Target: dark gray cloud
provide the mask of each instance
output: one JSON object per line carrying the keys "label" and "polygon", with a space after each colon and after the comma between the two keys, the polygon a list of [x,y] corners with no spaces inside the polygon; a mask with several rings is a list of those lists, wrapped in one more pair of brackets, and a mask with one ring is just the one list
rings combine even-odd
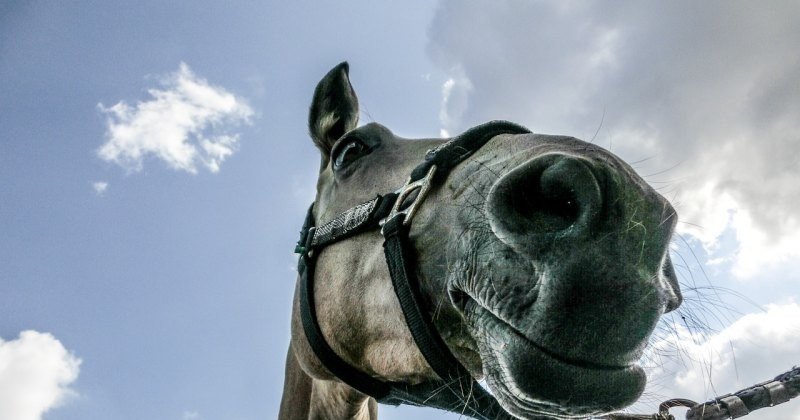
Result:
{"label": "dark gray cloud", "polygon": [[[454,80],[449,93],[467,98],[456,102],[461,109],[442,112],[450,117],[442,127],[452,133],[488,119],[502,118],[524,123],[537,132],[567,134],[590,140],[603,119],[602,128],[594,140],[630,161],[651,158],[637,167],[644,175],[666,171],[646,178],[676,202],[683,220],[702,226],[699,230],[683,224],[685,230],[704,240],[710,247],[726,227],[733,227],[740,242],[738,269],[745,275],[755,270],[758,261],[778,261],[797,254],[800,247],[800,150],[800,2],[604,2],[442,1],[429,29],[428,53],[432,60]],[[730,226],[725,225],[731,210],[734,215]]]}

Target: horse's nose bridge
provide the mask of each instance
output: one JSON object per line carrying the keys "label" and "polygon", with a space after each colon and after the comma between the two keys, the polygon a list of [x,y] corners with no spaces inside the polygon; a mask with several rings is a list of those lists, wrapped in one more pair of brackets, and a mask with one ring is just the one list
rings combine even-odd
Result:
{"label": "horse's nose bridge", "polygon": [[[571,153],[553,152],[534,157],[511,170],[495,183],[489,196],[486,210],[489,221],[498,238],[526,257],[536,261],[543,271],[537,283],[538,292],[526,332],[544,347],[576,360],[594,360],[603,365],[621,366],[639,357],[642,344],[665,309],[673,309],[680,300],[666,274],[673,267],[667,264],[668,243],[674,220],[663,220],[674,212],[662,198],[629,168],[604,154],[583,155]],[[570,331],[583,338],[577,344],[550,334],[553,329]],[[610,344],[608,331],[624,331],[628,333]]]}
{"label": "horse's nose bridge", "polygon": [[499,177],[490,188],[485,205],[485,212],[494,232],[499,238],[519,251],[519,247],[540,249],[553,241],[576,240],[584,242],[603,235],[625,236],[624,244],[660,254],[652,259],[660,260],[673,232],[677,217],[670,203],[650,187],[629,167],[607,152],[597,151],[583,154],[570,148],[565,151],[552,151],[531,157]]}
{"label": "horse's nose bridge", "polygon": [[[581,261],[578,265],[588,270],[606,266],[613,272],[591,277],[601,282],[596,286],[609,288],[635,286],[628,292],[658,295],[660,303],[670,311],[680,304],[681,296],[669,256],[668,246],[676,221],[676,214],[671,205],[628,167],[609,154],[582,155],[577,153],[556,151],[534,156],[510,170],[494,183],[487,198],[485,212],[494,234],[517,252],[542,263],[569,265]],[[580,276],[561,276],[560,281],[573,281]]]}

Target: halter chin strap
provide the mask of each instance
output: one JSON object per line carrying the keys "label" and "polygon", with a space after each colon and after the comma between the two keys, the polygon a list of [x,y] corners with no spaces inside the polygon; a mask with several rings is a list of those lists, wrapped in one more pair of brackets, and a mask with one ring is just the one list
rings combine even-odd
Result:
{"label": "halter chin strap", "polygon": [[[407,183],[397,191],[377,197],[343,212],[330,221],[317,228],[314,221],[313,206],[309,209],[295,252],[300,254],[298,269],[300,276],[300,309],[303,327],[309,344],[323,365],[342,382],[384,404],[395,405],[404,404],[433,407],[485,420],[515,418],[503,410],[495,398],[480,386],[450,351],[435,328],[422,296],[413,246],[409,239],[410,224],[417,209],[430,189],[446,178],[451,169],[460,163],[497,135],[529,133],[524,127],[504,121],[494,121],[473,128],[427,153],[424,161],[413,170]],[[384,238],[384,250],[394,289],[414,340],[427,362],[440,379],[414,384],[379,380],[351,366],[335,353],[323,336],[316,314],[313,278],[317,255],[326,246],[366,231],[380,228]]]}

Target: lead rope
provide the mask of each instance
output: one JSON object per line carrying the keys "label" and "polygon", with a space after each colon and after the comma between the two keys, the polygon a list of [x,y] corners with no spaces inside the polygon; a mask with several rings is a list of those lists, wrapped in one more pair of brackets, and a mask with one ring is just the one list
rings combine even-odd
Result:
{"label": "lead rope", "polygon": [[675,420],[674,416],[669,413],[670,409],[676,407],[690,407],[685,416],[687,420],[715,420],[736,419],[751,413],[755,410],[784,403],[800,395],[800,367],[796,366],[792,369],[779,375],[772,380],[763,382],[730,394],[724,395],[700,404],[688,399],[671,399],[660,404],[658,414],[637,414],[615,413],[599,417],[596,419],[609,420]]}

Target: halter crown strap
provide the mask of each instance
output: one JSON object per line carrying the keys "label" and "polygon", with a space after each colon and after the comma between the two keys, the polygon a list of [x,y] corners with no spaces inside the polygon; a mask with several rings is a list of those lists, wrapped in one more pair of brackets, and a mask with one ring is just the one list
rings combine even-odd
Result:
{"label": "halter crown strap", "polygon": [[[314,227],[313,204],[309,209],[295,252],[299,252],[298,272],[300,276],[300,310],[304,332],[311,347],[324,366],[335,376],[353,388],[376,399],[380,403],[395,405],[404,404],[433,407],[470,416],[480,420],[513,419],[511,415],[505,412],[494,397],[481,387],[450,351],[437,331],[428,311],[416,272],[415,253],[409,237],[410,223],[416,209],[432,184],[442,181],[452,169],[497,135],[529,133],[524,127],[504,121],[493,121],[473,128],[427,153],[424,161],[413,170],[406,185],[396,192],[377,197],[343,212],[318,228]],[[378,227],[385,222],[381,231],[385,238],[384,250],[392,282],[409,328],[417,346],[432,369],[442,379],[413,385],[399,382],[381,381],[351,366],[335,353],[325,339],[318,322],[314,300],[313,274],[318,253],[327,245]]]}
{"label": "halter crown strap", "polygon": [[442,177],[446,177],[453,168],[470,156],[488,142],[493,137],[503,134],[516,134],[531,133],[525,127],[506,121],[491,121],[472,128],[438,147],[427,152],[424,162],[416,167],[412,172],[410,178],[412,182],[424,177],[432,165],[436,165],[438,175],[436,181],[440,181]]}

